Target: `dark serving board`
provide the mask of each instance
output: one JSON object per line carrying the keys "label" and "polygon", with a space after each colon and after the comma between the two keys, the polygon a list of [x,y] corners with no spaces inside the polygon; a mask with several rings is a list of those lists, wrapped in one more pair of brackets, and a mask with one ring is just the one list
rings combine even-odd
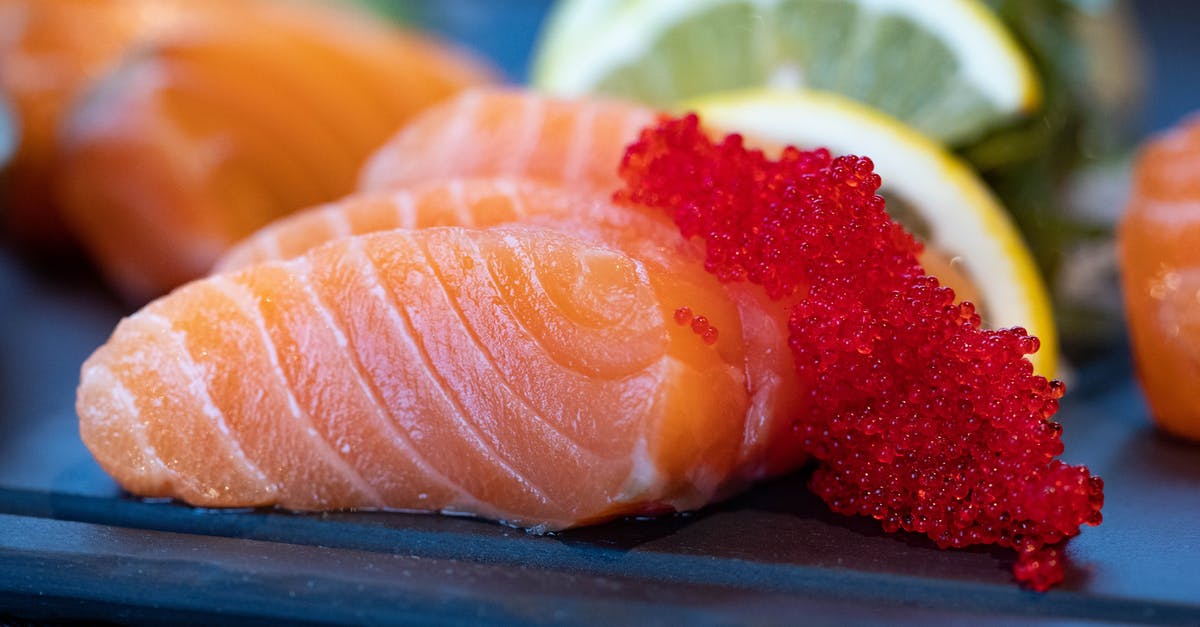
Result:
{"label": "dark serving board", "polygon": [[[840,624],[1151,623],[1200,625],[1200,447],[1166,438],[1153,429],[1124,354],[1118,353],[1082,369],[1060,412],[1069,463],[1085,463],[1106,480],[1105,522],[1070,542],[1071,571],[1065,584],[1044,595],[1025,591],[1011,583],[1012,553],[985,549],[942,552],[917,535],[884,535],[873,521],[835,516],[805,490],[804,472],[766,483],[728,502],[685,516],[623,521],[539,538],[486,521],[429,516],[374,513],[296,515],[279,512],[198,510],[172,503],[148,503],[129,498],[96,466],[79,440],[73,406],[79,363],[105,339],[124,309],[87,277],[42,274],[0,247],[0,624],[94,620],[116,623],[213,623],[626,624],[835,623]],[[1200,40],[1192,31],[1200,10],[1195,0],[1160,0],[1136,4],[1159,77],[1148,99],[1147,130],[1159,129],[1200,104]],[[429,25],[498,59],[513,80],[522,80],[525,56],[547,0],[496,3],[489,20],[468,11],[492,4],[448,0],[423,4]]]}

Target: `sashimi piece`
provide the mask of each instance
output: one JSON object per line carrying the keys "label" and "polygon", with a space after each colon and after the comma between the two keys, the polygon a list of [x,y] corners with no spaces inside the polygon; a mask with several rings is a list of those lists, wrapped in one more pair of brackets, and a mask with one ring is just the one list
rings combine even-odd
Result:
{"label": "sashimi piece", "polygon": [[19,127],[19,144],[13,162],[5,167],[4,184],[0,191],[0,228],[12,243],[50,259],[75,249],[53,195],[59,157],[55,144],[62,123],[74,102],[93,82],[112,69],[133,45],[192,22],[215,18],[215,14],[236,12],[241,0],[0,0],[0,90],[12,103]]}
{"label": "sashimi piece", "polygon": [[144,496],[174,497],[201,506],[277,506],[298,510],[376,508],[467,513],[545,529],[557,529],[623,515],[696,508],[735,484],[751,398],[735,325],[713,345],[674,321],[680,302],[722,316],[737,315],[717,281],[698,284],[612,248],[538,226],[515,225],[484,230],[456,227],[390,231],[338,239],[289,261],[267,262],[189,283],[122,321],[109,341],[84,363],[78,399],[82,438],[104,469],[128,489]]}
{"label": "sashimi piece", "polygon": [[59,187],[66,220],[112,283],[133,301],[147,299],[206,272],[224,248],[275,218],[351,192],[361,162],[401,123],[426,107],[470,86],[491,81],[491,73],[461,53],[423,37],[367,18],[343,7],[302,2],[243,2],[223,20],[198,20],[187,29],[158,36],[105,78],[75,110],[62,135]]}
{"label": "sashimi piece", "polygon": [[[721,340],[716,345],[732,361],[743,360],[748,392],[752,400],[738,474],[752,480],[791,470],[803,461],[798,439],[785,437],[801,407],[803,387],[799,383],[786,345],[787,317],[785,305],[770,300],[758,287],[734,283],[722,285],[703,269],[703,253],[701,248],[680,238],[674,226],[662,216],[614,204],[601,195],[520,179],[445,179],[390,192],[363,193],[295,214],[265,227],[230,250],[215,267],[218,272],[245,268],[264,261],[294,258],[323,243],[345,237],[397,228],[411,229],[445,225],[485,227],[515,222],[550,228],[618,249],[658,270],[650,276],[657,286],[658,277],[670,277],[671,286],[660,286],[664,290],[693,290],[696,296],[675,303],[708,320]],[[705,293],[722,290],[735,309],[720,309]],[[691,334],[690,320],[675,326],[677,333]]]}
{"label": "sashimi piece", "polygon": [[521,179],[481,179],[440,179],[392,191],[356,194],[273,221],[227,250],[213,267],[216,272],[245,267],[265,260],[290,259],[326,242],[343,237],[399,228],[412,229],[436,226],[474,226],[483,227],[523,220],[534,214],[568,215],[576,204],[594,204],[592,197]]}
{"label": "sashimi piece", "polygon": [[1156,422],[1169,433],[1200,442],[1200,353],[1200,249],[1196,245],[1200,240],[1200,116],[1194,116],[1150,141],[1142,148],[1135,163],[1132,194],[1117,231],[1117,239],[1125,304],[1138,376]]}
{"label": "sashimi piece", "polygon": [[[628,145],[636,141],[639,130],[655,122],[660,114],[642,105],[616,100],[554,97],[532,91],[497,87],[474,87],[419,114],[373,154],[360,175],[358,191],[371,193],[402,189],[433,179],[451,177],[523,177],[606,194],[615,193],[621,186],[617,167]],[[923,266],[965,299],[979,304],[980,292],[952,255],[932,247],[921,252]],[[749,138],[751,144],[775,154],[783,148],[758,138]]]}
{"label": "sashimi piece", "polygon": [[434,178],[500,176],[529,178],[611,193],[621,186],[616,167],[627,145],[637,138],[638,131],[656,120],[655,110],[626,102],[591,98],[576,100],[550,97],[526,90],[480,87],[464,91],[456,97],[418,115],[375,152],[360,173],[358,191],[393,190]]}

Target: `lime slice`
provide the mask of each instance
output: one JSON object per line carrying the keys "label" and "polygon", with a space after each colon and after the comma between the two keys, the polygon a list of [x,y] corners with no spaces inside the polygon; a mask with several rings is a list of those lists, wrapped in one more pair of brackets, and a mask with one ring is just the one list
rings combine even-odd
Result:
{"label": "lime slice", "polygon": [[788,144],[806,148],[825,147],[835,154],[869,155],[883,181],[882,192],[894,217],[922,237],[927,248],[950,263],[947,269],[964,278],[968,285],[949,283],[960,293],[972,293],[986,326],[993,328],[1023,326],[1042,341],[1042,348],[1031,358],[1039,374],[1053,375],[1057,360],[1057,338],[1049,297],[1030,252],[1010,218],[972,169],[964,162],[912,128],[876,110],[834,94],[815,92],[788,92],[753,90],[712,95],[685,103],[686,108],[697,111],[705,125],[718,131],[743,133],[751,143]]}
{"label": "lime slice", "polygon": [[1033,66],[991,11],[977,0],[622,0],[566,0],[550,17],[534,63],[534,85],[565,96],[597,92],[664,106],[711,92],[748,87],[813,88],[838,92],[878,108],[947,143],[967,140],[1011,117],[1034,109],[1040,104],[1040,88]]}

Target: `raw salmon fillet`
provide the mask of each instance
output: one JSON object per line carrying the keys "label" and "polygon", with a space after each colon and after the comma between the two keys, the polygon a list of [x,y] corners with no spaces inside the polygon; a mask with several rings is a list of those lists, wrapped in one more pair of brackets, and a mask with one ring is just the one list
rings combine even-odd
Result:
{"label": "raw salmon fillet", "polygon": [[[558,529],[623,515],[692,509],[744,485],[753,474],[745,463],[788,426],[763,424],[753,413],[782,400],[751,384],[738,306],[725,287],[703,271],[684,241],[675,247],[644,243],[640,258],[601,243],[595,233],[581,237],[533,224],[481,228],[449,227],[388,231],[336,239],[289,261],[269,261],[190,283],[122,321],[109,341],[84,363],[77,402],[82,438],[105,470],[136,495],[173,497],[201,506],[278,506],[290,509],[375,508],[468,513],[541,529]],[[713,345],[673,319],[680,304],[708,313],[722,335]],[[611,215],[636,234],[673,226],[626,213]],[[776,347],[791,370],[781,335]]]}
{"label": "raw salmon fillet", "polygon": [[[713,322],[722,340],[717,349],[738,352],[728,354],[730,360],[743,360],[752,407],[748,415],[744,447],[738,475],[754,480],[788,471],[804,460],[795,439],[784,437],[801,406],[802,389],[786,346],[787,325],[785,304],[769,300],[760,288],[737,283],[721,283],[703,269],[703,248],[680,238],[676,227],[662,216],[613,203],[602,196],[522,179],[446,179],[391,192],[356,195],[276,221],[235,247],[218,263],[217,272],[241,269],[263,261],[292,259],[323,243],[348,236],[398,228],[423,228],[442,225],[485,227],[516,222],[554,229],[624,252],[656,269],[651,278],[670,277],[672,291],[693,290],[695,306],[682,297],[674,308],[686,306]],[[707,294],[721,292],[735,310],[716,305]],[[676,325],[686,335],[689,327]]]}
{"label": "raw salmon fillet", "polygon": [[[245,267],[262,261],[293,258],[329,241],[343,237],[399,228],[414,229],[438,226],[469,226],[484,227],[525,220],[537,215],[562,216],[571,215],[576,206],[595,206],[600,199],[585,193],[576,193],[526,179],[494,178],[462,179],[451,178],[434,180],[391,191],[357,193],[337,201],[317,206],[274,221],[232,247],[219,259],[215,267],[216,272]],[[620,207],[610,206],[611,211],[622,211]]]}
{"label": "raw salmon fillet", "polygon": [[[487,86],[471,88],[419,114],[373,154],[360,175],[358,190],[371,193],[405,188],[432,179],[451,177],[522,177],[607,194],[615,192],[621,185],[617,168],[627,146],[637,139],[639,130],[652,124],[659,116],[653,109],[628,102],[593,97],[577,99],[553,97],[526,90]],[[964,300],[980,303],[980,291],[946,253],[931,247],[922,252],[922,265]],[[751,143],[769,153],[779,153],[783,147],[753,137]],[[301,229],[290,226],[284,229],[295,236]]]}
{"label": "raw salmon fillet", "polygon": [[1154,417],[1164,429],[1178,436],[1200,441],[1200,360],[1200,237],[1200,116],[1195,116],[1146,144],[1135,162],[1132,196],[1116,232],[1124,296],[1137,372]]}
{"label": "raw salmon fillet", "polygon": [[12,102],[19,126],[19,143],[13,162],[6,167],[4,186],[0,190],[0,228],[15,245],[49,258],[75,249],[53,194],[59,159],[55,141],[73,104],[95,81],[111,70],[132,45],[212,14],[235,11],[238,0],[0,0],[0,91]]}
{"label": "raw salmon fillet", "polygon": [[97,85],[72,116],[61,141],[60,197],[67,221],[111,282],[131,300],[142,301],[206,273],[224,248],[279,216],[342,196],[353,189],[361,162],[399,126],[419,111],[469,86],[492,81],[492,73],[463,54],[415,33],[399,30],[336,5],[258,1],[241,3],[223,19],[196,22],[187,29],[158,36]]}
{"label": "raw salmon fillet", "polygon": [[657,114],[649,108],[618,100],[553,98],[526,90],[476,86],[418,115],[372,155],[359,176],[359,191],[393,190],[434,178],[446,177],[517,176],[611,193],[621,185],[617,169],[626,147],[636,139],[640,130],[655,121]]}

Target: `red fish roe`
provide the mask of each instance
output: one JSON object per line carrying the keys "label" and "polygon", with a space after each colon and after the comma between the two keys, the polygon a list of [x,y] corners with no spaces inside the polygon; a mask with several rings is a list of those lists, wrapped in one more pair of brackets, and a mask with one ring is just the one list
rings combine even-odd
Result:
{"label": "red fish roe", "polygon": [[710,346],[718,340],[719,334],[718,329],[704,316],[694,316],[690,308],[686,306],[677,309],[674,313],[674,319],[678,324],[690,326],[693,332],[700,336],[703,341]]}
{"label": "red fish roe", "polygon": [[706,244],[706,268],[724,281],[749,281],[791,304],[789,341],[799,373],[810,387],[809,409],[795,421],[795,432],[819,464],[810,485],[837,513],[873,516],[890,532],[906,530],[927,535],[943,548],[992,543],[1017,549],[1016,579],[1042,591],[1064,578],[1061,541],[1079,533],[1080,524],[1099,524],[1103,483],[1085,468],[1062,463],[1061,425],[1050,420],[1064,391],[1062,384],[1034,374],[1028,356],[1040,347],[1022,328],[984,330],[970,302],[955,303],[954,292],[923,272],[917,259],[922,246],[887,215],[870,159],[787,148],[777,162],[746,148],[737,134],[713,144],[693,115],[648,128],[628,151],[621,167],[626,185],[617,200],[669,212],[685,237],[702,237]]}

